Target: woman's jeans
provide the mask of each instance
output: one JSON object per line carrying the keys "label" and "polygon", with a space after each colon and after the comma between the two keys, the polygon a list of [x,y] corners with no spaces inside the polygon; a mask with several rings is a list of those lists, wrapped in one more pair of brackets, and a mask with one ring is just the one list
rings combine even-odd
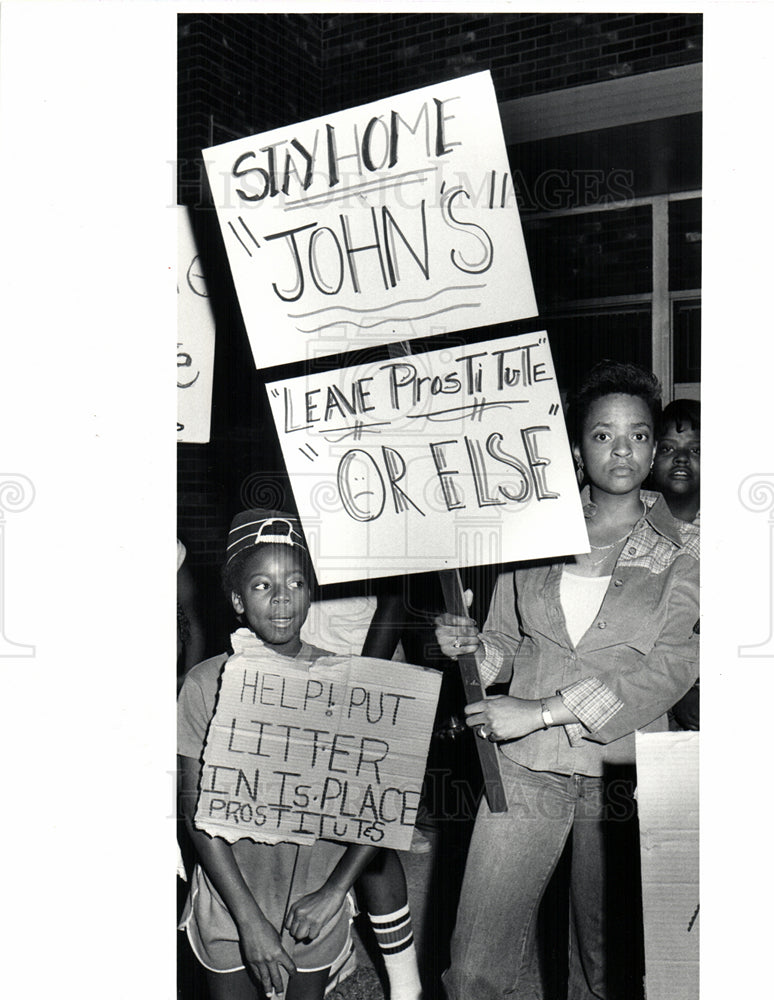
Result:
{"label": "woman's jeans", "polygon": [[603,778],[531,771],[499,755],[509,812],[492,815],[485,801],[481,803],[469,851],[451,949],[451,968],[442,976],[449,1000],[494,1000],[508,996],[522,1000],[543,1000],[536,943],[538,906],[569,834],[573,830],[570,893],[570,943],[568,1000],[622,1000],[607,981],[605,911],[606,869],[604,843],[605,825],[631,817],[631,802],[623,794],[610,796]]}

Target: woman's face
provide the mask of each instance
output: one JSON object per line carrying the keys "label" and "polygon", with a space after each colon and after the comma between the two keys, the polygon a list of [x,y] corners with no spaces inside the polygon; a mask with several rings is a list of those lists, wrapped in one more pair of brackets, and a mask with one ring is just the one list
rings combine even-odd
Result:
{"label": "woman's face", "polygon": [[678,495],[683,496],[697,494],[700,486],[700,432],[687,427],[679,432],[672,423],[658,442],[653,469],[653,481],[655,489],[666,495]]}
{"label": "woman's face", "polygon": [[649,472],[654,455],[655,447],[653,421],[647,404],[639,397],[621,393],[615,393],[599,398],[592,403],[584,423],[580,442],[573,450],[576,460],[581,459],[592,487],[612,495],[625,495],[639,489]]}

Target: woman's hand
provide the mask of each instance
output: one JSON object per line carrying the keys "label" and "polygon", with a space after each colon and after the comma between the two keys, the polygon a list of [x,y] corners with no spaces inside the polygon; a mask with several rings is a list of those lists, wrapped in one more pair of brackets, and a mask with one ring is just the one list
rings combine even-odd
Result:
{"label": "woman's hand", "polygon": [[262,915],[260,920],[251,920],[247,925],[239,927],[239,935],[246,966],[260,982],[264,991],[269,994],[273,991],[279,994],[283,992],[282,968],[290,975],[296,973],[296,966],[282,946],[280,937],[275,929]]}
{"label": "woman's hand", "polygon": [[474,653],[480,645],[477,624],[472,618],[445,613],[434,618],[436,640],[443,654],[452,659],[456,659],[461,653]]}
{"label": "woman's hand", "polygon": [[315,939],[323,928],[335,915],[342,906],[346,894],[339,889],[325,885],[319,889],[300,898],[290,907],[285,923],[288,930],[296,941],[310,941]]}
{"label": "woman's hand", "polygon": [[[436,639],[442,652],[446,657],[456,660],[459,655],[465,653],[474,654],[480,645],[477,625],[474,620],[465,616],[454,615],[448,612],[437,616],[434,620]],[[470,608],[473,598],[472,590],[465,590],[463,595],[466,608]]]}
{"label": "woman's hand", "polygon": [[465,706],[466,722],[469,727],[479,727],[478,734],[493,741],[498,741],[515,739],[544,728],[540,701],[523,699],[502,695],[497,695],[481,701],[471,703]]}

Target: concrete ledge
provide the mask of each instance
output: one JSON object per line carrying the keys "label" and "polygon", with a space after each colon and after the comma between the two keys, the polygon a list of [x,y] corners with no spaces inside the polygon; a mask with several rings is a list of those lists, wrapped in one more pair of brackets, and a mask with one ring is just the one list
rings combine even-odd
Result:
{"label": "concrete ledge", "polygon": [[702,111],[702,63],[695,64],[648,73],[506,101],[499,105],[505,138],[508,145]]}

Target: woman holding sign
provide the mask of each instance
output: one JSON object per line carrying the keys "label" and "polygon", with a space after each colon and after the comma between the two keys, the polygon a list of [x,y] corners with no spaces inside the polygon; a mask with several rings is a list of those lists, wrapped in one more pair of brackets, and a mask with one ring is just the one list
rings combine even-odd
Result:
{"label": "woman holding sign", "polygon": [[609,837],[620,830],[628,805],[616,780],[620,765],[634,764],[634,730],[659,731],[667,729],[666,712],[689,688],[698,674],[698,638],[692,629],[698,617],[699,529],[674,519],[661,495],[640,490],[653,462],[660,402],[658,381],[637,366],[602,361],[589,374],[570,411],[574,457],[588,484],[582,495],[591,552],[560,560],[520,565],[500,575],[482,634],[472,619],[445,614],[436,619],[438,644],[447,656],[475,653],[484,685],[509,681],[509,692],[466,706],[467,724],[498,745],[509,811],[493,815],[482,801],[469,853],[452,946],[452,962],[443,978],[450,1000],[543,997],[536,945],[537,908],[571,831],[569,1000],[617,998],[631,993],[613,980],[607,902],[610,870]]}

